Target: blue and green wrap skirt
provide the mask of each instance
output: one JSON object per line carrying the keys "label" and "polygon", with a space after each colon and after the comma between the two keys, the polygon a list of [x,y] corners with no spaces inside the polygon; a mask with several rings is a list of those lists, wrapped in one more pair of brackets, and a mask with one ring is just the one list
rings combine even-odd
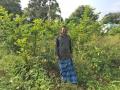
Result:
{"label": "blue and green wrap skirt", "polygon": [[59,66],[61,78],[64,82],[69,82],[73,84],[77,84],[78,83],[77,78],[77,76],[74,68],[73,63],[71,59],[65,59],[63,60],[59,60]]}

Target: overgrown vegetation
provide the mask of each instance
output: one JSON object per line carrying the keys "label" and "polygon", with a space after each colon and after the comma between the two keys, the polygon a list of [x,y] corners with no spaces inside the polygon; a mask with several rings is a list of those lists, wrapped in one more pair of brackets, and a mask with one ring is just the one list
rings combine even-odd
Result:
{"label": "overgrown vegetation", "polygon": [[[26,16],[22,16],[16,15],[13,19],[13,15],[8,13],[4,8],[0,7],[0,90],[60,90],[77,90],[75,86],[68,83],[66,86],[61,83],[60,80],[59,72],[57,64],[57,59],[55,55],[55,39],[58,34],[61,27],[64,23],[58,20],[45,21],[41,19],[35,19],[30,22],[26,20]],[[83,13],[82,18],[79,24],[77,23],[70,22],[65,23],[69,29],[69,33],[72,39],[73,47],[73,59],[76,69],[78,77],[79,83],[79,87],[80,87],[86,90],[120,90],[120,31],[120,27],[116,27],[112,28],[106,33],[101,32],[102,28],[102,24],[98,21],[93,21],[89,18],[88,13],[90,9],[86,8]]]}

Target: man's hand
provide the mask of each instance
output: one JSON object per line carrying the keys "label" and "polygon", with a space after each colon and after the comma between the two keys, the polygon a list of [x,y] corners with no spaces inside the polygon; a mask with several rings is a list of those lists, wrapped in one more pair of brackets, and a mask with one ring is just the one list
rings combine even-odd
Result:
{"label": "man's hand", "polygon": [[59,61],[60,57],[59,54],[57,54],[57,58]]}

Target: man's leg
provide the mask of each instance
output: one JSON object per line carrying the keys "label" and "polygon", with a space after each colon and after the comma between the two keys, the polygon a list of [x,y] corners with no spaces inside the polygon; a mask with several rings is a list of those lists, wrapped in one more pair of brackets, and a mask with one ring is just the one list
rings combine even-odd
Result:
{"label": "man's leg", "polygon": [[78,83],[77,76],[77,75],[74,68],[73,63],[71,59],[69,59],[68,66],[67,65],[68,69],[68,73],[69,81],[73,84],[77,84]]}
{"label": "man's leg", "polygon": [[59,66],[61,78],[63,81],[64,82],[66,83],[67,81],[67,67],[66,69],[67,65],[65,61],[66,60],[60,60],[59,62]]}

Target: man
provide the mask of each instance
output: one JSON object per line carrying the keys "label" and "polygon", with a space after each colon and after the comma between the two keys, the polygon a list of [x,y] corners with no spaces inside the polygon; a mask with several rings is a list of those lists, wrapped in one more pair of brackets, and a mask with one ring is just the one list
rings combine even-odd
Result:
{"label": "man", "polygon": [[76,73],[73,66],[72,59],[72,52],[71,39],[69,35],[67,35],[67,30],[65,26],[63,26],[60,32],[60,34],[56,39],[56,53],[58,57],[59,66],[61,77],[61,79],[65,82],[69,82],[73,84],[77,84],[77,78]]}

